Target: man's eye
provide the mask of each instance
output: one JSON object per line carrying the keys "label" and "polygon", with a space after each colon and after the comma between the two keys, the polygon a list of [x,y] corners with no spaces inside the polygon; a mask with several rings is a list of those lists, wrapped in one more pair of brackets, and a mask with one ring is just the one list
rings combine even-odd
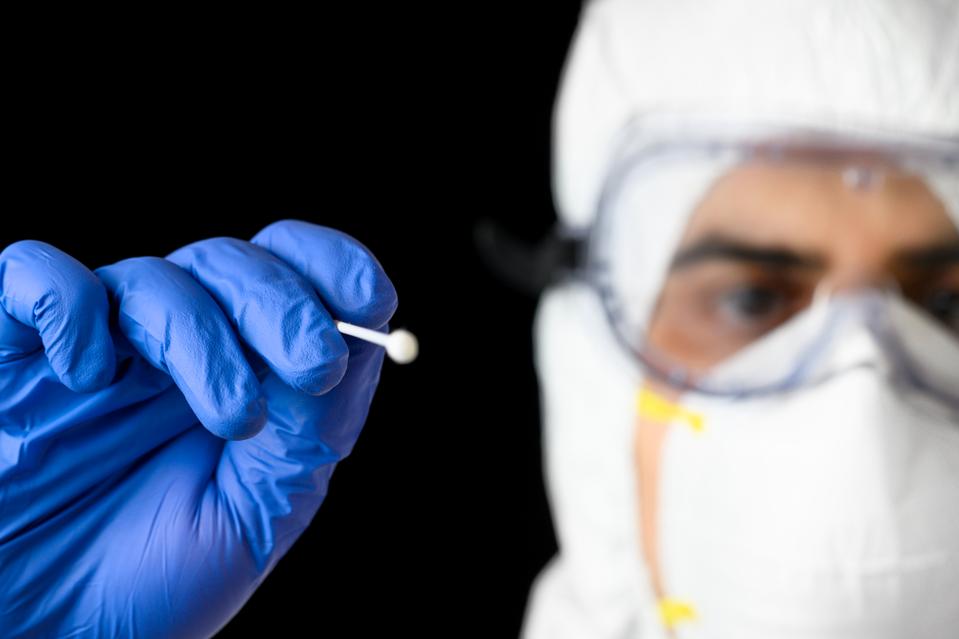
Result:
{"label": "man's eye", "polygon": [[931,292],[925,299],[925,305],[932,315],[955,330],[959,332],[959,291],[945,289],[942,289]]}
{"label": "man's eye", "polygon": [[786,303],[786,295],[781,291],[766,286],[748,285],[740,285],[720,295],[719,302],[721,312],[734,322],[745,324],[762,324],[776,319],[782,312]]}

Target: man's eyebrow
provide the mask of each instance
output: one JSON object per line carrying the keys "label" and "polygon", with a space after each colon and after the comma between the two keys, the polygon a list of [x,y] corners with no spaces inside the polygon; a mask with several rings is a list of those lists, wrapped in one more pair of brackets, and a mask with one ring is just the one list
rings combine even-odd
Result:
{"label": "man's eyebrow", "polygon": [[959,242],[925,248],[908,250],[901,253],[896,256],[897,261],[907,266],[925,268],[940,268],[959,264]]}
{"label": "man's eyebrow", "polygon": [[759,246],[736,239],[714,234],[708,236],[677,252],[670,266],[670,272],[698,263],[709,260],[728,260],[753,263],[776,268],[823,268],[826,262],[819,255],[796,252],[788,248]]}

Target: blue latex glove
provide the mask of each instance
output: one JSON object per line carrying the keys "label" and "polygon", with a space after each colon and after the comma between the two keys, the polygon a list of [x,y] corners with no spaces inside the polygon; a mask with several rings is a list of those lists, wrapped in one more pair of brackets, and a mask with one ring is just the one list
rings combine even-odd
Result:
{"label": "blue latex glove", "polygon": [[384,330],[396,307],[396,292],[376,259],[359,243],[337,230],[288,220],[268,226],[249,242],[222,237],[191,244],[165,258],[131,258],[92,272],[48,244],[26,240],[5,248],[0,260],[0,637],[208,637],[227,624],[305,528],[323,501],[334,466],[350,452],[360,432],[381,373],[383,349],[338,333],[332,318]]}

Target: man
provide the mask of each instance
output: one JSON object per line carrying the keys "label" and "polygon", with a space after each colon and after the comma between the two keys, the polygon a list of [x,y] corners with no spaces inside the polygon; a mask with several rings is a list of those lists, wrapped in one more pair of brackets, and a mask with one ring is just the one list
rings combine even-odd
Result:
{"label": "man", "polygon": [[560,549],[533,586],[523,631],[525,639],[589,638],[952,637],[959,624],[959,515],[959,151],[959,2],[674,2],[599,0],[585,5],[564,74],[555,114],[554,189],[564,234],[583,238],[586,248],[578,275],[546,290],[536,320],[537,367],[542,387],[548,488]]}

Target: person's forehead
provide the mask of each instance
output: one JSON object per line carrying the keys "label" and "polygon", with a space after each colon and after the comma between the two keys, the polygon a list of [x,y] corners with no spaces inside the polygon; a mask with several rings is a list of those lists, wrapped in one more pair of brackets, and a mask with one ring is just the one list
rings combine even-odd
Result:
{"label": "person's forehead", "polygon": [[871,242],[879,249],[899,250],[913,246],[919,247],[946,237],[959,237],[959,233],[942,203],[921,177],[891,166],[871,165],[876,179],[857,185],[850,165],[817,163],[805,161],[751,162],[733,167],[718,179],[694,210],[682,241],[683,246],[714,233],[730,234],[754,244],[783,244],[799,249],[829,250],[830,245],[838,249],[850,243]]}

